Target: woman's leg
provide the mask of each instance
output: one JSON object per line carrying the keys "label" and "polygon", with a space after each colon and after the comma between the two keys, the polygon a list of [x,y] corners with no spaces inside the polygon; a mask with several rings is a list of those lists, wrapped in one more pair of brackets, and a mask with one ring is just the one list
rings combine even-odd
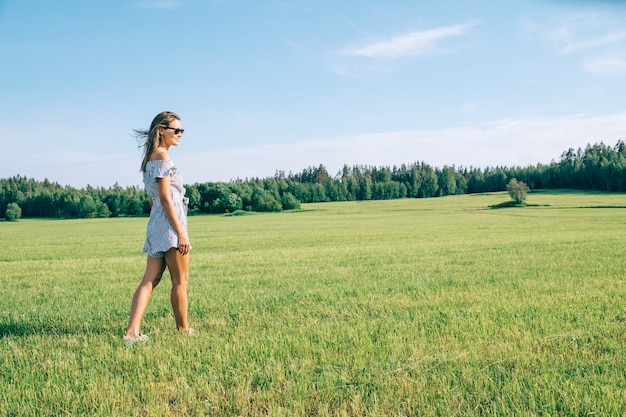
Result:
{"label": "woman's leg", "polygon": [[189,273],[189,255],[181,255],[177,248],[173,248],[165,253],[165,262],[169,270],[172,282],[171,298],[171,302],[178,330],[189,331],[188,318],[188,303],[187,292]]}
{"label": "woman's leg", "polygon": [[128,328],[125,336],[133,338],[137,337],[140,333],[140,327],[144,312],[147,306],[153,290],[159,283],[165,268],[165,262],[163,258],[155,258],[148,256],[146,270],[143,278],[133,297]]}

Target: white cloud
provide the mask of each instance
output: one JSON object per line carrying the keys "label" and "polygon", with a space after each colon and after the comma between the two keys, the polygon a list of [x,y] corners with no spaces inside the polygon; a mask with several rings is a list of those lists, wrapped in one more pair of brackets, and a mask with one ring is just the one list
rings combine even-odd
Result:
{"label": "white cloud", "polygon": [[421,161],[440,167],[447,165],[483,167],[506,166],[526,166],[558,160],[562,153],[571,147],[576,148],[603,141],[607,144],[613,144],[620,139],[626,139],[626,112],[611,115],[597,116],[577,115],[553,119],[503,120],[479,126],[472,126],[426,131],[402,131],[364,134],[304,141],[291,144],[279,144],[223,149],[193,155],[189,154],[171,155],[183,170],[186,182],[227,181],[231,179],[272,176],[277,170],[297,173],[310,166],[324,165],[333,175],[345,164],[351,165],[397,166]]}
{"label": "white cloud", "polygon": [[584,39],[576,39],[569,28],[564,26],[550,31],[546,33],[547,38],[555,44],[563,54],[568,54],[584,50],[594,49],[622,41],[622,40],[626,39],[626,32],[620,31],[621,32],[615,31],[605,34]]}
{"label": "white cloud", "polygon": [[[626,140],[626,111],[619,113],[604,115],[577,115],[548,119],[520,119],[500,120],[485,124],[434,130],[417,130],[368,133],[301,141],[289,144],[275,144],[217,149],[205,152],[186,152],[184,146],[171,150],[170,156],[181,169],[186,183],[200,183],[212,181],[227,181],[238,178],[271,177],[278,171],[297,173],[308,167],[323,164],[333,176],[345,165],[398,166],[422,161],[431,165],[440,167],[453,165],[469,167],[526,166],[558,160],[563,152],[570,148],[584,147],[589,143],[615,144],[619,140]],[[29,163],[18,153],[7,155],[6,162],[0,169],[0,178],[19,174],[41,180],[45,178],[66,185],[81,187],[87,185],[108,187],[118,183],[123,186],[142,184],[139,166],[141,156],[138,150],[132,155],[127,150],[114,154],[103,154],[99,152],[55,152],[44,158],[28,158]]]}
{"label": "white cloud", "polygon": [[623,59],[615,57],[606,57],[594,58],[588,57],[583,60],[582,65],[584,70],[594,75],[607,76],[615,76],[626,75],[626,61]]}
{"label": "white cloud", "polygon": [[383,59],[392,59],[407,56],[416,56],[440,51],[436,43],[441,40],[450,37],[463,35],[477,23],[469,23],[443,27],[424,31],[412,32],[394,37],[390,39],[371,43],[364,45],[350,47],[344,50],[344,55]]}

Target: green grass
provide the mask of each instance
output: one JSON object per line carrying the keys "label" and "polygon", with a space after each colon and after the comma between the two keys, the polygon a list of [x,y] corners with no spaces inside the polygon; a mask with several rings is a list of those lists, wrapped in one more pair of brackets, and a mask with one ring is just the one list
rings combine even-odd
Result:
{"label": "green grass", "polygon": [[146,257],[141,254],[146,218],[1,222],[0,228],[4,249],[0,256],[0,410],[7,416],[62,415],[137,416],[455,416],[623,416],[626,409],[626,227],[625,194],[554,192],[530,193],[527,208],[489,209],[509,199],[505,192],[440,198],[303,205],[303,211],[247,216],[198,216],[188,219],[193,248],[190,287],[190,321],[199,333],[191,338],[177,333],[169,304],[168,279],[155,291],[141,329],[151,336],[147,344],[125,345],[122,341],[132,294],[143,272]]}

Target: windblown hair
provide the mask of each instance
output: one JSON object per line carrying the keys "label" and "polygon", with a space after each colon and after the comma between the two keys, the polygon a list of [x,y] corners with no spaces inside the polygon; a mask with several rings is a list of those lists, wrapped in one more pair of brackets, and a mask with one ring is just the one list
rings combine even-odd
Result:
{"label": "windblown hair", "polygon": [[144,153],[140,171],[145,172],[146,166],[154,150],[160,145],[162,138],[162,134],[159,128],[165,128],[169,127],[169,124],[175,120],[180,120],[180,118],[175,112],[165,111],[158,114],[153,120],[149,130],[134,130],[134,135],[137,139],[140,147],[144,147]]}

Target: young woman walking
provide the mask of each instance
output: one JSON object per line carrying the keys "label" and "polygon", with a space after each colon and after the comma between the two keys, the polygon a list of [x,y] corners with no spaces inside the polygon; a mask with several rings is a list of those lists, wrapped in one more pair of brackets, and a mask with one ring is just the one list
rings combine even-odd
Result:
{"label": "young woman walking", "polygon": [[159,283],[166,267],[170,274],[172,283],[171,294],[171,301],[177,328],[189,334],[194,333],[188,322],[188,302],[187,291],[189,275],[189,254],[191,247],[187,231],[187,212],[188,200],[185,196],[182,175],[168,155],[168,151],[171,146],[178,146],[184,131],[181,126],[180,116],[172,112],[161,112],[153,120],[149,130],[135,130],[136,135],[143,143],[144,155],[141,167],[145,189],[149,196],[151,205],[150,218],[147,225],[146,238],[143,252],[147,253],[147,266],[142,280],[133,297],[128,327],[123,339],[128,342],[147,341],[149,337],[140,331],[141,322],[153,290]]}

